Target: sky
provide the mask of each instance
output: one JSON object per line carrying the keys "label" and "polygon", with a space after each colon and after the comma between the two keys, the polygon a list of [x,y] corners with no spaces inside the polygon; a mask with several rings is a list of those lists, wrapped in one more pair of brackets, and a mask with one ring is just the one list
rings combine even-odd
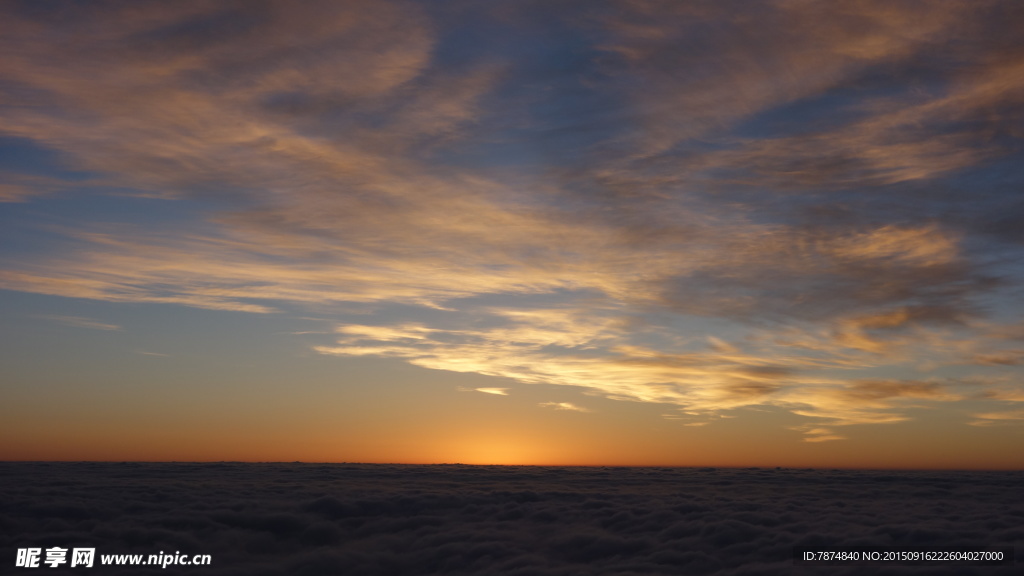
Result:
{"label": "sky", "polygon": [[0,9],[0,460],[282,461],[504,464],[1024,469],[1024,196],[1024,5],[1010,1],[595,1],[482,3],[463,1],[12,1]]}

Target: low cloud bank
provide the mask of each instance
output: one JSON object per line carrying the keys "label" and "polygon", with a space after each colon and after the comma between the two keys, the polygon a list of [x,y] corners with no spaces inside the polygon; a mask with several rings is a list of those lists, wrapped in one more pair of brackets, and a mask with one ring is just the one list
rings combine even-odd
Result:
{"label": "low cloud bank", "polygon": [[[584,468],[449,465],[86,463],[0,463],[0,545],[6,565],[13,568],[18,547],[94,547],[101,554],[211,554],[211,566],[134,567],[95,566],[93,571],[110,574],[281,575],[357,574],[362,575],[469,574],[537,575],[602,574],[860,574],[1016,574],[1020,567],[895,567],[794,568],[791,559],[792,546],[833,545],[1001,545],[1024,551],[1024,507],[1019,498],[1021,472],[908,472],[771,469]],[[44,568],[45,573],[81,573],[83,568]]]}

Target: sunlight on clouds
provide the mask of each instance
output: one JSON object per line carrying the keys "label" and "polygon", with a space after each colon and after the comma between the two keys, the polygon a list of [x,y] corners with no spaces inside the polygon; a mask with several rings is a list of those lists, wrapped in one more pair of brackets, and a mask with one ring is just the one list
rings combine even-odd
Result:
{"label": "sunlight on clouds", "polygon": [[978,413],[971,415],[978,420],[970,421],[969,425],[981,427],[1009,425],[1024,425],[1024,410],[1009,410],[1009,411]]}
{"label": "sunlight on clouds", "polygon": [[490,387],[486,388],[478,388],[458,387],[457,390],[471,392],[473,391],[480,392],[487,394],[506,396],[508,395],[508,388],[494,388]]}
{"label": "sunlight on clouds", "polygon": [[556,410],[586,412],[590,412],[591,410],[576,405],[568,402],[555,402],[543,402],[538,404],[540,407],[549,408]]}
{"label": "sunlight on clouds", "polygon": [[984,392],[985,397],[996,400],[1018,402],[1024,402],[1024,389],[1019,388],[1015,389],[989,389]]}
{"label": "sunlight on clouds", "polygon": [[387,327],[374,326],[347,325],[349,326],[338,326],[337,332],[351,336],[355,342],[362,339],[381,340],[400,340],[404,339],[421,340],[425,339],[432,330],[428,328],[418,325],[405,325],[391,328]]}
{"label": "sunlight on clouds", "polygon": [[[629,90],[639,109],[652,111],[635,140],[639,157],[662,154],[681,141],[699,137],[765,109],[827,91],[874,63],[904,59],[947,33],[969,6],[951,2],[924,14],[915,5],[884,2],[825,4],[798,2],[763,3],[753,7],[741,2],[724,2],[696,7],[671,1],[633,2],[607,23],[616,36],[605,48],[628,59],[630,79],[644,84],[644,90]],[[671,72],[679,69],[700,71],[697,78]],[[721,31],[717,34],[698,34],[712,26]],[[785,30],[786,34],[767,34],[764,30]]]}
{"label": "sunlight on clouds", "polygon": [[958,243],[947,232],[931,227],[912,229],[886,226],[869,232],[829,240],[823,251],[838,258],[859,261],[869,261],[886,260],[895,265],[924,266],[935,266],[952,264],[956,259],[959,251]]}
{"label": "sunlight on clouds", "polygon": [[[533,53],[509,55],[488,44],[455,59],[450,52],[466,40],[419,2],[218,5],[192,1],[97,10],[75,3],[62,18],[17,11],[0,20],[0,79],[12,87],[0,97],[0,133],[60,154],[70,169],[90,172],[86,180],[11,173],[0,184],[3,203],[103,193],[186,200],[199,206],[187,223],[140,219],[126,224],[72,218],[49,232],[64,243],[38,254],[5,254],[0,289],[111,302],[159,303],[247,313],[314,315],[336,326],[312,348],[323,355],[389,357],[421,367],[581,388],[606,398],[664,404],[682,409],[681,426],[701,426],[738,408],[771,406],[814,421],[797,428],[809,443],[841,440],[834,427],[907,421],[911,408],[950,406],[979,395],[988,401],[1021,401],[1013,379],[972,385],[951,375],[968,367],[1006,374],[1022,363],[1020,326],[986,324],[989,312],[1013,298],[1014,273],[1001,268],[1019,256],[1016,201],[1003,196],[1017,184],[1000,173],[965,184],[943,178],[1012,157],[1024,87],[1015,21],[962,1],[923,11],[913,2],[624,3],[581,24],[562,14],[578,61],[555,69],[543,41]],[[975,414],[976,423],[1005,421],[994,411]],[[117,330],[87,318],[65,324]],[[984,22],[995,28],[993,39],[976,35]],[[467,389],[507,396],[507,387]],[[546,402],[546,408],[583,410],[571,404]],[[1000,237],[988,222],[1009,221]]]}
{"label": "sunlight on clouds", "polygon": [[1024,350],[1009,350],[982,354],[977,354],[972,357],[972,361],[977,364],[984,365],[994,365],[1015,366],[1024,363]]}
{"label": "sunlight on clouds", "polygon": [[1015,410],[1013,411],[982,413],[973,415],[977,418],[992,420],[1024,420],[1024,410]]}
{"label": "sunlight on clouds", "polygon": [[[873,355],[860,357],[856,363],[845,360],[834,362],[817,354],[800,355],[766,343],[744,353],[736,345],[718,342],[705,349],[686,353],[672,353],[626,344],[632,337],[624,323],[614,322],[612,317],[572,321],[585,316],[586,310],[532,310],[530,314],[511,314],[502,309],[491,309],[492,319],[504,319],[508,324],[497,324],[489,329],[413,330],[417,337],[407,337],[408,329],[346,326],[339,346],[317,346],[319,353],[348,356],[373,355],[405,359],[413,364],[428,368],[512,378],[521,382],[553,384],[580,387],[613,399],[672,404],[683,407],[692,418],[721,415],[722,411],[760,405],[781,407],[793,413],[835,425],[876,424],[907,420],[906,408],[957,402],[965,397],[941,382],[849,379],[842,372],[890,364],[890,359]],[[479,309],[465,317],[484,318]]]}
{"label": "sunlight on clouds", "polygon": [[812,443],[833,441],[846,439],[846,437],[838,435],[832,434],[827,429],[814,429],[807,432],[807,435],[804,439],[805,442],[814,442]]}
{"label": "sunlight on clouds", "polygon": [[[173,7],[111,8],[100,13],[84,7],[70,8],[78,25],[63,25],[66,35],[60,43],[47,40],[47,24],[31,18],[5,18],[3,61],[6,76],[48,94],[35,109],[22,108],[0,116],[0,125],[7,133],[38,139],[73,151],[81,166],[118,176],[119,184],[179,193],[193,186],[224,181],[238,186],[282,181],[282,161],[294,160],[313,166],[322,163],[315,154],[325,149],[322,139],[299,135],[304,111],[333,98],[367,98],[389,93],[419,75],[430,59],[431,38],[410,7],[378,2],[371,7],[340,3],[307,5],[306,9],[273,3],[232,15],[248,24],[216,37],[212,29],[199,41],[187,42],[184,36],[168,33],[158,39],[146,39],[144,33],[199,21],[213,22],[238,10],[229,6],[219,9],[198,2],[182,2]],[[347,166],[365,164],[371,157],[359,152]],[[51,106],[65,100],[64,114],[54,118]],[[65,65],[70,48],[79,56],[75,64]],[[292,49],[290,45],[317,47],[315,51]]]}

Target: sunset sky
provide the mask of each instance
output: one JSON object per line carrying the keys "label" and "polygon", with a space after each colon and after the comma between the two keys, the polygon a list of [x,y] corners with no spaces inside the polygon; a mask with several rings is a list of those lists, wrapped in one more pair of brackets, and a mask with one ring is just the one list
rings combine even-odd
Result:
{"label": "sunset sky", "polygon": [[960,468],[1024,469],[1024,3],[1012,1],[567,1],[10,1],[0,10],[0,460],[224,460],[511,464]]}

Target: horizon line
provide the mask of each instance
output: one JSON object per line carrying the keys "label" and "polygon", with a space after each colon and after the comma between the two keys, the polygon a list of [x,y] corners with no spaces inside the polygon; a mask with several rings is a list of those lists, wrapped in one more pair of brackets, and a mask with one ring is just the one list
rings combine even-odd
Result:
{"label": "horizon line", "polygon": [[454,466],[477,467],[522,467],[545,468],[597,468],[654,469],[658,468],[689,469],[712,471],[719,469],[730,470],[779,470],[824,471],[934,472],[1024,472],[1024,468],[932,468],[928,467],[906,468],[829,466],[822,467],[808,466],[705,465],[617,464],[517,464],[442,462],[421,463],[395,462],[318,461],[230,460],[10,460],[0,459],[0,464],[282,464],[329,465],[402,466]]}

